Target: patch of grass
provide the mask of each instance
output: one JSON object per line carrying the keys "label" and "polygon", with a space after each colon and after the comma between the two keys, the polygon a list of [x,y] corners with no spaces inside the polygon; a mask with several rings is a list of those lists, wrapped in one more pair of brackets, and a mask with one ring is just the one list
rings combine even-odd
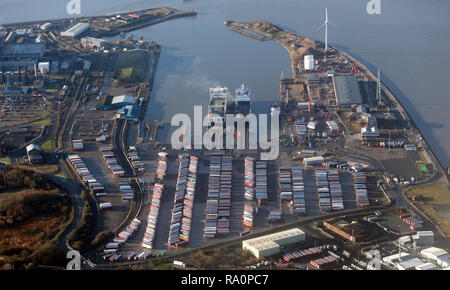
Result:
{"label": "patch of grass", "polygon": [[41,145],[41,149],[49,151],[51,151],[55,150],[55,138],[52,138],[48,140]]}
{"label": "patch of grass", "polygon": [[[448,236],[450,236],[450,218],[440,217],[434,206],[450,206],[450,191],[447,186],[447,185],[439,183],[434,183],[425,185],[417,186],[409,189],[405,192],[405,196],[412,202],[440,227],[441,230]],[[412,198],[417,195],[421,195],[423,198],[417,201],[412,201]]]}
{"label": "patch of grass", "polygon": [[37,173],[47,175],[53,175],[59,171],[59,166],[57,165],[40,165],[32,166],[24,165],[20,165],[19,168],[27,170],[31,170]]}
{"label": "patch of grass", "polygon": [[11,161],[9,157],[3,157],[5,158],[0,158],[0,162],[8,165],[11,165]]}
{"label": "patch of grass", "polygon": [[50,126],[52,123],[52,119],[50,118],[46,118],[44,119],[43,119],[29,123],[32,125],[41,125]]}
{"label": "patch of grass", "polygon": [[170,270],[173,264],[174,263],[166,262],[164,263],[157,264],[151,269],[158,270]]}
{"label": "patch of grass", "polygon": [[148,62],[149,56],[149,52],[142,50],[136,50],[124,52],[119,55],[115,65],[113,76],[123,81],[137,82],[141,81],[145,73],[145,69]]}

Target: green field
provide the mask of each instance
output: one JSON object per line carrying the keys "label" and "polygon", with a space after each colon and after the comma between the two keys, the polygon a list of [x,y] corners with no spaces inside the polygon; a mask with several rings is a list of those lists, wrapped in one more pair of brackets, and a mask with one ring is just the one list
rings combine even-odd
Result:
{"label": "green field", "polygon": [[[431,219],[437,224],[438,224],[441,230],[448,236],[450,236],[450,191],[446,184],[438,183],[434,183],[432,184],[417,186],[409,189],[405,192],[405,196],[412,202]],[[419,201],[412,201],[412,198],[417,195],[421,195],[423,198]]]}
{"label": "green field", "polygon": [[149,54],[147,51],[139,50],[130,51],[124,52],[119,55],[115,65],[114,70],[113,76],[123,81],[138,82],[142,81],[145,74],[145,70],[149,59]]}

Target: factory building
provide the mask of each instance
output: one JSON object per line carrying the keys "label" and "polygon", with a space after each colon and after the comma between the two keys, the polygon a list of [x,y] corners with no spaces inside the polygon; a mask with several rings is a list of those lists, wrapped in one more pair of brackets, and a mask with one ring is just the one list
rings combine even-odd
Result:
{"label": "factory building", "polygon": [[27,157],[29,161],[30,164],[38,164],[42,162],[41,151],[38,145],[34,144],[31,144],[26,147]]}
{"label": "factory building", "polygon": [[120,108],[124,107],[128,105],[135,105],[136,103],[136,97],[132,96],[124,95],[120,95],[122,96],[117,96],[112,99],[111,106],[114,108]]}
{"label": "factory building", "polygon": [[87,23],[77,23],[73,25],[68,27],[66,30],[61,32],[61,36],[64,37],[68,37],[75,38],[81,35],[87,31],[88,29],[89,31],[90,25]]}
{"label": "factory building", "polygon": [[377,122],[375,118],[371,116],[370,116],[368,117],[367,118],[367,122],[366,127],[361,128],[361,138],[379,137],[380,136],[380,132],[378,127]]}
{"label": "factory building", "polygon": [[330,121],[326,121],[327,126],[329,130],[329,133],[332,135],[338,134],[339,132],[339,127],[335,121],[331,120]]}
{"label": "factory building", "polygon": [[333,84],[336,96],[336,101],[338,106],[343,107],[348,107],[360,105],[362,104],[362,97],[360,91],[358,82],[354,76],[346,75],[335,75],[333,78]]}
{"label": "factory building", "polygon": [[4,66],[6,70],[16,70],[18,66],[32,70],[34,69],[34,65],[38,63],[39,58],[43,57],[45,50],[45,43],[22,43],[20,44],[6,44],[0,47],[0,66]]}
{"label": "factory building", "polygon": [[138,122],[139,114],[140,110],[140,106],[136,105],[127,105],[118,110],[118,114],[120,114],[124,119],[129,120],[136,122]]}
{"label": "factory building", "polygon": [[259,258],[274,255],[280,252],[280,247],[296,243],[305,241],[305,233],[301,230],[297,228],[292,229],[264,236],[252,239],[249,239],[242,242],[242,249],[250,251],[255,257]]}
{"label": "factory building", "polygon": [[105,40],[97,38],[91,37],[82,37],[81,40],[81,46],[86,49],[97,50],[98,50],[102,48],[105,41]]}
{"label": "factory building", "polygon": [[431,247],[423,250],[420,253],[427,258],[435,262],[440,266],[444,268],[448,267],[450,264],[450,254],[446,251],[442,249],[435,247]]}
{"label": "factory building", "polygon": [[365,241],[370,235],[370,229],[358,222],[353,220],[351,221],[337,217],[339,218],[334,218],[323,222],[324,227],[337,234],[343,238],[348,240],[352,242],[358,242]]}

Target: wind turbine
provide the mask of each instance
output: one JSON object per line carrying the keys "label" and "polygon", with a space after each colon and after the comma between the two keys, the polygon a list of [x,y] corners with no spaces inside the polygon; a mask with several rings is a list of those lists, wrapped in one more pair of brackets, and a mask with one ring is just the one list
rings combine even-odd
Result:
{"label": "wind turbine", "polygon": [[328,10],[329,9],[325,8],[325,21],[319,28],[320,30],[323,26],[325,29],[325,41],[324,54],[326,60],[326,56],[328,48],[328,24],[332,25],[333,26],[338,26],[333,23],[328,21]]}
{"label": "wind turbine", "polygon": [[327,8],[325,8],[325,21],[320,27],[320,28],[325,27],[325,41],[324,54],[326,58],[327,49],[328,45],[328,15]]}

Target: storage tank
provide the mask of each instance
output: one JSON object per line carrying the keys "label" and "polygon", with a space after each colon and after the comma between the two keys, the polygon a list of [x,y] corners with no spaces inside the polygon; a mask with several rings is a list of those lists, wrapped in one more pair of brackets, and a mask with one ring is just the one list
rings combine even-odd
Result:
{"label": "storage tank", "polygon": [[304,69],[307,70],[314,70],[314,56],[312,55],[305,55],[304,58]]}

